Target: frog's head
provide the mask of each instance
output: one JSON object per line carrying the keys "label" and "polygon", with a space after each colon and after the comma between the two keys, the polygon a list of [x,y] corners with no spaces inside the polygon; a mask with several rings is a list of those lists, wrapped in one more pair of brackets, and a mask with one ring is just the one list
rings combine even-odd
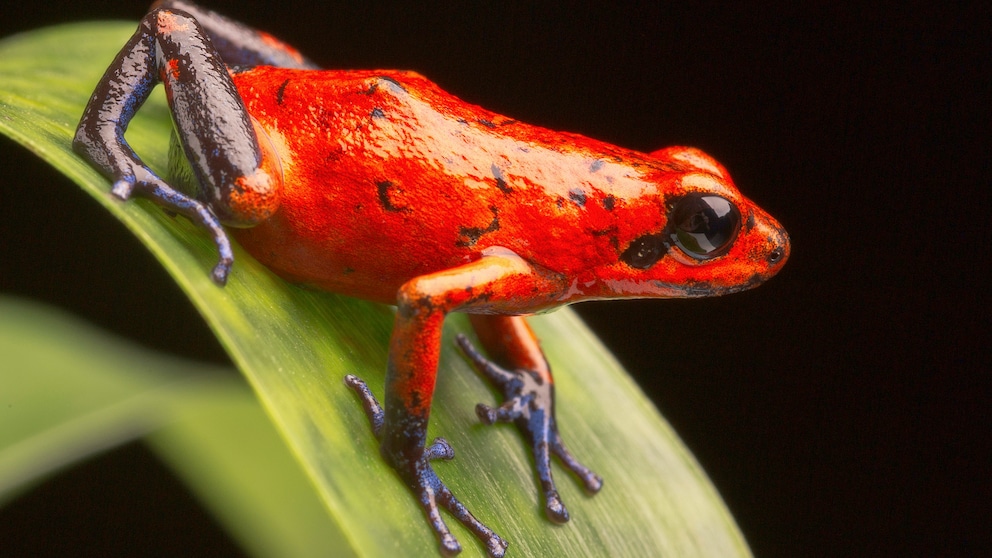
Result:
{"label": "frog's head", "polygon": [[646,230],[637,230],[636,222],[628,232],[627,241],[619,246],[620,260],[599,271],[598,283],[607,296],[680,298],[722,295],[755,287],[776,274],[788,259],[790,249],[789,236],[778,222],[737,190],[724,167],[704,153],[694,148],[674,147],[650,153],[652,157],[682,170],[673,179],[670,174],[666,178],[658,219],[659,199],[645,200],[640,210]]}

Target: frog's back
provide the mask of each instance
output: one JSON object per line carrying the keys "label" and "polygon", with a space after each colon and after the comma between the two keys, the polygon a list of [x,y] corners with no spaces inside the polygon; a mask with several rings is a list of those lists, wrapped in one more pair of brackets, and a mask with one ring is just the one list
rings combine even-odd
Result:
{"label": "frog's back", "polygon": [[458,100],[416,73],[385,71],[334,71],[310,72],[273,68],[257,68],[234,77],[250,112],[266,131],[282,160],[285,182],[280,211],[265,223],[238,233],[239,239],[259,260],[291,279],[366,298],[392,302],[398,287],[410,278],[453,267],[480,257],[484,249],[495,246],[509,248],[531,262],[564,273],[617,257],[629,223],[662,218],[658,206],[644,203],[661,177],[672,175],[674,169],[644,155],[580,136],[533,127]]}

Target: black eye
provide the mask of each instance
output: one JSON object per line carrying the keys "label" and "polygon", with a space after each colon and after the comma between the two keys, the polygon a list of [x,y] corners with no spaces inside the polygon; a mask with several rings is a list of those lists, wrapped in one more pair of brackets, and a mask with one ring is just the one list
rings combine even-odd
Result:
{"label": "black eye", "polygon": [[621,255],[621,260],[633,267],[639,269],[646,269],[652,266],[667,250],[663,235],[646,235],[634,240],[626,250]]}
{"label": "black eye", "polygon": [[673,242],[687,254],[702,261],[722,254],[734,241],[739,230],[741,221],[740,213],[732,203],[722,197],[711,195],[691,194],[677,201],[669,216],[669,233]]}

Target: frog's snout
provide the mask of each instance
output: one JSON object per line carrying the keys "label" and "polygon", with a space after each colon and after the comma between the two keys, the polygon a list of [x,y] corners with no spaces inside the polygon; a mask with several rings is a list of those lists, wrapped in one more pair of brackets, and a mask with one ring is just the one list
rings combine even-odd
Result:
{"label": "frog's snout", "polygon": [[763,256],[767,266],[764,276],[769,278],[777,273],[785,264],[791,254],[791,243],[789,235],[783,226],[771,216],[759,209],[756,216],[756,227],[760,236],[765,239],[762,248]]}

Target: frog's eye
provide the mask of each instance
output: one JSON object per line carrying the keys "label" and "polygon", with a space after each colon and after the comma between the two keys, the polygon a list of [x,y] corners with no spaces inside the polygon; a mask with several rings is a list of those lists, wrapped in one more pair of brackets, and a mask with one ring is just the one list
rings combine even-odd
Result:
{"label": "frog's eye", "polygon": [[741,218],[739,211],[730,201],[715,195],[690,194],[677,201],[670,213],[669,220],[669,235],[673,243],[688,255],[700,260],[705,260],[722,254],[728,249],[735,239],[740,228]]}
{"label": "frog's eye", "polygon": [[667,249],[663,235],[655,234],[641,236],[633,241],[630,245],[621,255],[621,260],[633,267],[639,269],[646,269],[652,266],[660,257],[666,253]]}

